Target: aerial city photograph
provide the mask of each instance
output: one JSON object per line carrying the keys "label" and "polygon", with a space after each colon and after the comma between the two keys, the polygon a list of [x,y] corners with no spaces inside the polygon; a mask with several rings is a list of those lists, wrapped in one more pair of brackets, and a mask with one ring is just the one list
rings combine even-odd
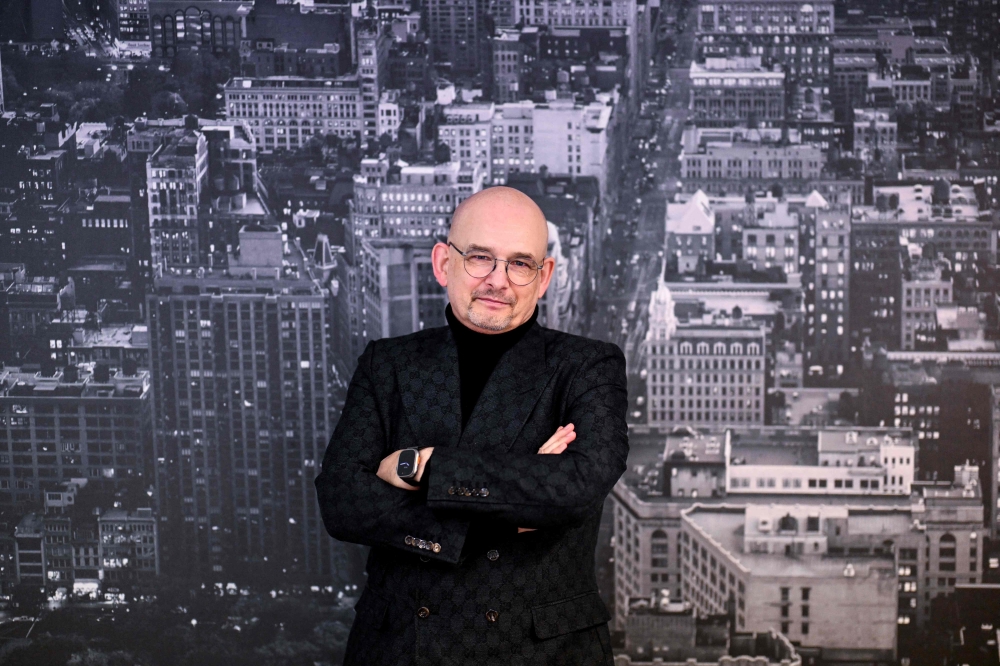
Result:
{"label": "aerial city photograph", "polygon": [[0,666],[1000,666],[1000,0],[0,0]]}

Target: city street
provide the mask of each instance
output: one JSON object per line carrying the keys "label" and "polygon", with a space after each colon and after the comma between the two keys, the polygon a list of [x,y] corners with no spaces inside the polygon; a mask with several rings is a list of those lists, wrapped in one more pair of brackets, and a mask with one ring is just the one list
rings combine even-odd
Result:
{"label": "city street", "polygon": [[687,68],[693,48],[690,36],[693,32],[693,14],[683,20],[690,25],[677,38],[678,51],[670,57],[661,53],[646,89],[641,120],[653,123],[653,135],[647,139],[633,137],[630,141],[628,157],[618,185],[620,192],[618,208],[612,212],[608,235],[603,240],[603,255],[598,274],[594,313],[591,319],[590,335],[617,344],[625,352],[629,379],[630,419],[644,420],[644,410],[639,397],[645,394],[645,381],[640,375],[643,364],[641,343],[646,334],[649,300],[663,268],[666,204],[673,199],[678,187],[680,141],[687,112]]}

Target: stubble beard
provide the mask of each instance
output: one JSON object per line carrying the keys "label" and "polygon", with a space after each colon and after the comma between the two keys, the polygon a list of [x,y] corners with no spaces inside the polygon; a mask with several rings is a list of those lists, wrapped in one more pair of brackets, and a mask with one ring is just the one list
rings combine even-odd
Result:
{"label": "stubble beard", "polygon": [[489,298],[507,303],[512,306],[516,305],[516,301],[509,302],[502,298],[492,294],[486,293],[479,296],[474,296],[470,301],[467,310],[467,317],[470,322],[481,329],[500,332],[506,330],[510,325],[514,316],[513,309],[506,315],[494,314],[483,314],[474,310],[473,305],[475,298]]}

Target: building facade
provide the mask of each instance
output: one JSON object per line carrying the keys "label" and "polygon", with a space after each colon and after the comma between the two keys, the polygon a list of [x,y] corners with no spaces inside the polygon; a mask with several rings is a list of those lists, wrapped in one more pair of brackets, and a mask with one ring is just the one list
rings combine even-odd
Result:
{"label": "building facade", "polygon": [[203,269],[195,275],[159,270],[147,306],[155,400],[153,434],[165,570],[209,580],[226,580],[231,573],[260,576],[285,574],[301,578],[331,575],[333,543],[324,532],[311,486],[331,432],[328,376],[331,360],[328,354],[329,294],[314,276],[313,267],[296,243],[286,245],[277,226],[246,226],[240,232],[238,250],[226,271]]}
{"label": "building facade", "polygon": [[[263,152],[299,149],[314,136],[332,134],[343,138],[359,136],[365,131],[365,110],[371,104],[363,98],[370,93],[362,93],[360,79],[353,75],[329,79],[317,79],[293,76],[282,76],[255,78],[237,77],[226,83],[224,91],[227,118],[231,120],[245,120],[250,128],[259,150]],[[378,99],[377,95],[371,108],[372,120],[376,122]]]}

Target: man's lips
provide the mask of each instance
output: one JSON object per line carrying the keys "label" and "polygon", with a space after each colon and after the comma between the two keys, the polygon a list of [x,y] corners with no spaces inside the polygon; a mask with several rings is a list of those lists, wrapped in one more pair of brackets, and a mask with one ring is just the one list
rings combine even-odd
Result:
{"label": "man's lips", "polygon": [[475,299],[483,301],[487,303],[498,305],[511,305],[505,302],[487,298],[480,297],[480,298]]}

